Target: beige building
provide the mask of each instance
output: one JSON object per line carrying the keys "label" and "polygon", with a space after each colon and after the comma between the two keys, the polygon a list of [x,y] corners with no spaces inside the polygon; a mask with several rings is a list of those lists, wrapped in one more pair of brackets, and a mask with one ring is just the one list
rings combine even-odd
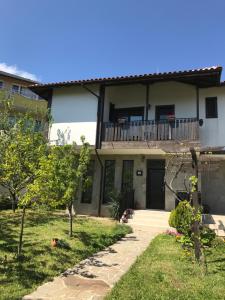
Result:
{"label": "beige building", "polygon": [[29,110],[30,111],[43,110],[47,108],[47,102],[29,89],[28,86],[32,85],[36,83],[35,81],[2,71],[0,69],[0,100],[12,99],[14,108],[15,112],[21,112]]}

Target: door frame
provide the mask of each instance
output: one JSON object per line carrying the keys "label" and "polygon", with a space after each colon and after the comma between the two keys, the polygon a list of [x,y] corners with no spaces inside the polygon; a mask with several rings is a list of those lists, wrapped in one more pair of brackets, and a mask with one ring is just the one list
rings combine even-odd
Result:
{"label": "door frame", "polygon": [[[149,173],[148,169],[157,170],[164,170],[164,174],[165,172],[165,168],[166,160],[164,159],[147,159],[146,162],[146,209],[155,209],[150,207],[151,205],[151,199],[150,195],[151,191],[150,191],[149,178],[148,179]],[[165,185],[164,187],[163,202],[164,204],[162,210],[165,210]],[[156,210],[158,209],[156,208],[155,208]],[[158,163],[158,167],[157,165]]]}

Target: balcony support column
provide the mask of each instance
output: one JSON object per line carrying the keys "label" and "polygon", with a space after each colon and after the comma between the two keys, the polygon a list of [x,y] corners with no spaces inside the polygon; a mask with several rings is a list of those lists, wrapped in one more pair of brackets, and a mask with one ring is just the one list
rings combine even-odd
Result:
{"label": "balcony support column", "polygon": [[199,88],[200,87],[196,86],[196,116],[198,122],[199,120]]}
{"label": "balcony support column", "polygon": [[148,116],[149,102],[149,84],[150,83],[146,84],[146,94],[145,109],[145,121],[148,121]]}

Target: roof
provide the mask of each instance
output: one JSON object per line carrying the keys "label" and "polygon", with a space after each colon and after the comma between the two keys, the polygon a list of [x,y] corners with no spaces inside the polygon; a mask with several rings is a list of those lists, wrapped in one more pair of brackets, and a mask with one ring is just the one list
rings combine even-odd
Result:
{"label": "roof", "polygon": [[3,71],[0,70],[0,75],[13,78],[20,80],[26,81],[27,82],[33,84],[37,83],[38,82],[24,77],[13,74]]}
{"label": "roof", "polygon": [[30,86],[30,89],[42,97],[47,99],[49,92],[54,88],[69,86],[85,85],[90,84],[115,85],[123,84],[136,83],[153,83],[161,81],[165,81],[174,80],[186,83],[193,84],[200,87],[206,87],[218,85],[220,84],[220,79],[222,70],[222,66],[212,66],[198,69],[178,71],[158,73],[153,73],[137,75],[120,76],[112,77],[95,78],[79,80],[75,80],[58,82],[42,84],[37,84]]}

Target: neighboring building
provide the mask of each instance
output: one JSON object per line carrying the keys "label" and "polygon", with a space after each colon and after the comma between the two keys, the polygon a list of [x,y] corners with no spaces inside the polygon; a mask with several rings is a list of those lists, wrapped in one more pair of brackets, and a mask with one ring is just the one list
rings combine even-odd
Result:
{"label": "neighboring building", "polygon": [[[175,207],[176,201],[175,196],[164,183],[165,172],[167,176],[173,176],[165,169],[173,153],[181,153],[194,146],[199,152],[212,151],[213,162],[206,167],[207,162],[202,162],[199,185],[202,193],[202,202],[214,213],[225,213],[225,161],[223,161],[225,146],[225,84],[220,81],[222,67],[212,67],[202,69],[162,73],[72,81],[44,84],[37,84],[31,87],[32,91],[48,101],[54,121],[50,130],[50,143],[62,144],[75,142],[80,145],[80,136],[84,135],[86,139],[94,148],[93,159],[89,173],[93,180],[92,188],[80,195],[79,201],[75,203],[78,213],[108,215],[109,194],[115,189],[124,193],[124,206],[131,206],[133,202],[135,207],[143,209],[147,208],[171,210]],[[181,169],[173,184],[180,195],[185,191],[189,176],[193,173],[189,162],[186,167]],[[207,155],[203,155],[203,160],[207,160]]]}
{"label": "neighboring building", "polygon": [[46,110],[47,106],[47,102],[39,97],[39,96],[31,91],[28,86],[38,83],[37,82],[26,78],[9,73],[0,70],[0,100],[4,100],[9,99],[13,100],[13,107],[16,112],[23,112],[28,110],[31,111],[42,110]]}

